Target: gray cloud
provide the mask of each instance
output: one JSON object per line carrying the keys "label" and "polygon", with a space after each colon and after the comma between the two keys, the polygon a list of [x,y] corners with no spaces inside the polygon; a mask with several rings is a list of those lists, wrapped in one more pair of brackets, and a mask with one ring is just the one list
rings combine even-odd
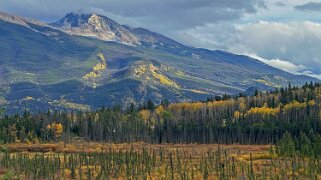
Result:
{"label": "gray cloud", "polygon": [[307,75],[317,78],[321,80],[321,74],[316,74],[303,65],[298,65],[288,61],[285,61],[277,59],[268,60],[261,58],[257,56],[255,56],[253,57],[269,65],[283,70],[294,74]]}
{"label": "gray cloud", "polygon": [[297,74],[299,73],[303,73],[310,74],[312,73],[306,66],[302,65],[295,64],[291,62],[278,59],[272,59],[270,60],[262,58],[256,55],[254,55],[248,54],[248,56],[252,57],[261,61],[269,65],[283,70],[288,72]]}
{"label": "gray cloud", "polygon": [[208,23],[213,23],[223,21],[235,20],[240,18],[246,14],[257,12],[257,8],[265,8],[265,0],[174,0],[130,0],[126,1],[104,0],[97,0],[93,1],[89,0],[54,0],[56,1],[48,0],[9,0],[0,0],[0,10],[12,13],[17,13],[20,15],[50,21],[57,20],[68,12],[83,9],[87,11],[97,11],[106,15],[110,15],[116,18],[123,19],[128,19],[124,22],[133,22],[140,25],[154,26],[159,27],[161,26],[173,29],[179,29],[204,25]]}
{"label": "gray cloud", "polygon": [[[287,23],[265,22],[259,22],[257,23],[253,23],[240,25],[222,24],[214,24],[203,27],[195,28],[183,33],[185,37],[192,37],[188,43],[192,44],[195,46],[206,47],[210,47],[213,49],[221,49],[234,52],[240,54],[254,54],[268,60],[275,59],[279,59],[290,62],[297,65],[302,65],[301,68],[295,69],[289,66],[294,71],[310,70],[317,74],[321,74],[321,53],[320,49],[321,39],[321,24],[312,22],[293,22]],[[281,63],[278,61],[271,61],[274,63],[278,62],[279,65],[286,65],[285,63]],[[302,69],[303,65],[306,69]]]}
{"label": "gray cloud", "polygon": [[311,11],[320,12],[321,10],[321,2],[310,2],[302,5],[298,5],[294,7],[296,10],[305,11]]}
{"label": "gray cloud", "polygon": [[283,7],[287,6],[284,2],[280,1],[278,1],[274,3],[276,6]]}

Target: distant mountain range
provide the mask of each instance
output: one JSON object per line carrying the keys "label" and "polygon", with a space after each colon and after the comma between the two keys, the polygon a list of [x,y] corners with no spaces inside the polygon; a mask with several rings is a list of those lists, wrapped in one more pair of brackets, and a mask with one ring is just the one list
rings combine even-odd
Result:
{"label": "distant mountain range", "polygon": [[95,14],[88,14],[70,13],[57,22],[49,24],[21,17],[0,13],[0,106],[6,106],[8,112],[15,112],[26,108],[33,111],[52,109],[74,109],[87,110],[106,106],[121,105],[125,107],[132,103],[140,104],[150,99],[157,103],[166,98],[172,102],[201,100],[210,97],[226,93],[233,94],[255,89],[269,90],[278,87],[286,86],[290,81],[294,86],[318,80],[308,76],[296,75],[277,69],[252,58],[227,52],[202,49],[186,46],[162,35],[142,28],[134,28],[120,24],[109,18]]}

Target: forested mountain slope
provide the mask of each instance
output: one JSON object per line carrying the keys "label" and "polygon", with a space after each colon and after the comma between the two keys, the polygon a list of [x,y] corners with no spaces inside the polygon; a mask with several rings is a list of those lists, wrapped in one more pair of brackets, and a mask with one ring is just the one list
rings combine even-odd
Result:
{"label": "forested mountain slope", "polygon": [[106,17],[95,14],[86,15],[71,13],[59,21],[48,25],[37,21],[1,13],[0,18],[0,104],[10,112],[20,111],[24,108],[34,111],[53,109],[70,109],[85,110],[94,109],[104,106],[111,106],[119,104],[126,108],[132,103],[141,104],[151,98],[157,103],[166,98],[172,102],[198,100],[224,94],[237,94],[252,88],[257,88],[269,90],[286,85],[290,82],[295,85],[317,80],[311,77],[295,75],[279,70],[247,56],[237,55],[228,52],[200,49],[186,46],[162,35],[140,28],[134,28],[122,25]]}

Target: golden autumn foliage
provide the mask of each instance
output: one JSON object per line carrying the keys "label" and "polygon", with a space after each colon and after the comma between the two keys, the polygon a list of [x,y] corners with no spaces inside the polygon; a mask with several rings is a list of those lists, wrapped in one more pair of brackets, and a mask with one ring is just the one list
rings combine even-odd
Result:
{"label": "golden autumn foliage", "polygon": [[243,113],[238,112],[240,111],[235,111],[234,114],[234,119],[240,119],[240,118],[242,114]]}
{"label": "golden autumn foliage", "polygon": [[155,109],[155,112],[157,115],[161,115],[165,110],[163,106],[161,105],[159,106]]}
{"label": "golden autumn foliage", "polygon": [[139,113],[139,114],[144,121],[147,122],[150,117],[151,113],[149,110],[145,109],[143,111],[142,109]]}
{"label": "golden autumn foliage", "polygon": [[149,80],[153,79],[157,81],[161,84],[175,88],[179,88],[178,84],[177,84],[163,73],[162,74],[161,68],[157,67],[150,63],[151,64],[142,64],[138,66],[138,67],[134,69],[134,74],[136,77],[140,77],[144,76],[147,80]]}
{"label": "golden autumn foliage", "polygon": [[294,109],[300,109],[305,108],[307,107],[307,103],[306,102],[300,103],[297,101],[292,101],[292,102],[287,104],[284,106],[284,110],[287,111]]}
{"label": "golden autumn foliage", "polygon": [[201,90],[195,89],[185,89],[191,92],[193,92],[199,94],[211,94],[209,93]]}
{"label": "golden autumn foliage", "polygon": [[226,107],[233,106],[236,104],[236,101],[232,99],[229,100],[221,101],[208,102],[207,105],[207,107],[212,108],[216,107],[217,108],[222,108]]}
{"label": "golden autumn foliage", "polygon": [[165,85],[172,86],[176,88],[180,87],[175,83],[175,82],[171,80],[167,77],[161,74],[154,71],[153,70],[152,74],[154,78],[159,80],[160,83]]}
{"label": "golden autumn foliage", "polygon": [[180,87],[177,84],[166,76],[160,73],[159,72],[159,68],[154,66],[155,65],[151,64],[148,67],[148,68],[151,72],[154,79],[157,79],[160,83],[165,85],[170,86],[177,88]]}
{"label": "golden autumn foliage", "polygon": [[244,112],[246,109],[247,108],[245,104],[243,103],[239,103],[238,106],[239,106],[239,110],[242,112]]}
{"label": "golden autumn foliage", "polygon": [[101,77],[101,71],[105,70],[107,67],[106,60],[103,54],[102,53],[98,53],[97,56],[98,60],[99,58],[99,63],[97,64],[93,67],[93,71],[90,72],[83,76],[83,79],[86,80],[93,79]]}
{"label": "golden autumn foliage", "polygon": [[205,112],[207,110],[217,112],[221,112],[225,111],[230,108],[234,109],[234,108],[237,104],[235,100],[231,99],[232,100],[218,101],[212,101],[204,103],[202,102],[190,102],[170,104],[168,108],[171,111],[180,112],[178,111],[183,111],[192,112],[201,111]]}
{"label": "golden autumn foliage", "polygon": [[276,116],[279,112],[280,114],[280,110],[279,106],[278,108],[270,108],[266,106],[264,106],[260,108],[258,107],[252,108],[246,112],[246,115],[262,115],[263,117],[268,116]]}
{"label": "golden autumn foliage", "polygon": [[47,128],[48,130],[52,130],[54,132],[54,136],[57,138],[59,138],[63,132],[63,127],[61,123],[59,123],[53,122],[53,123],[48,125]]}
{"label": "golden autumn foliage", "polygon": [[310,106],[312,106],[316,105],[316,104],[315,100],[312,100],[308,102],[309,107]]}

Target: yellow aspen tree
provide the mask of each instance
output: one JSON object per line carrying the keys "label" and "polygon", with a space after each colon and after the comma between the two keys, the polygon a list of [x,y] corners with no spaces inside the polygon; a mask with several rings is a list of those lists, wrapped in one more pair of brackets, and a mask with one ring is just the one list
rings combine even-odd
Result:
{"label": "yellow aspen tree", "polygon": [[63,127],[61,123],[59,123],[53,122],[53,123],[48,125],[47,128],[49,130],[52,132],[53,132],[54,138],[54,140],[56,140],[61,137],[61,135],[63,132]]}
{"label": "yellow aspen tree", "polygon": [[150,118],[150,114],[151,114],[149,110],[145,109],[143,111],[142,109],[139,113],[139,114],[144,121],[144,122],[148,122],[149,118]]}
{"label": "yellow aspen tree", "polygon": [[55,123],[54,125],[54,129],[55,137],[57,138],[61,137],[61,135],[63,132],[63,127],[61,123]]}

